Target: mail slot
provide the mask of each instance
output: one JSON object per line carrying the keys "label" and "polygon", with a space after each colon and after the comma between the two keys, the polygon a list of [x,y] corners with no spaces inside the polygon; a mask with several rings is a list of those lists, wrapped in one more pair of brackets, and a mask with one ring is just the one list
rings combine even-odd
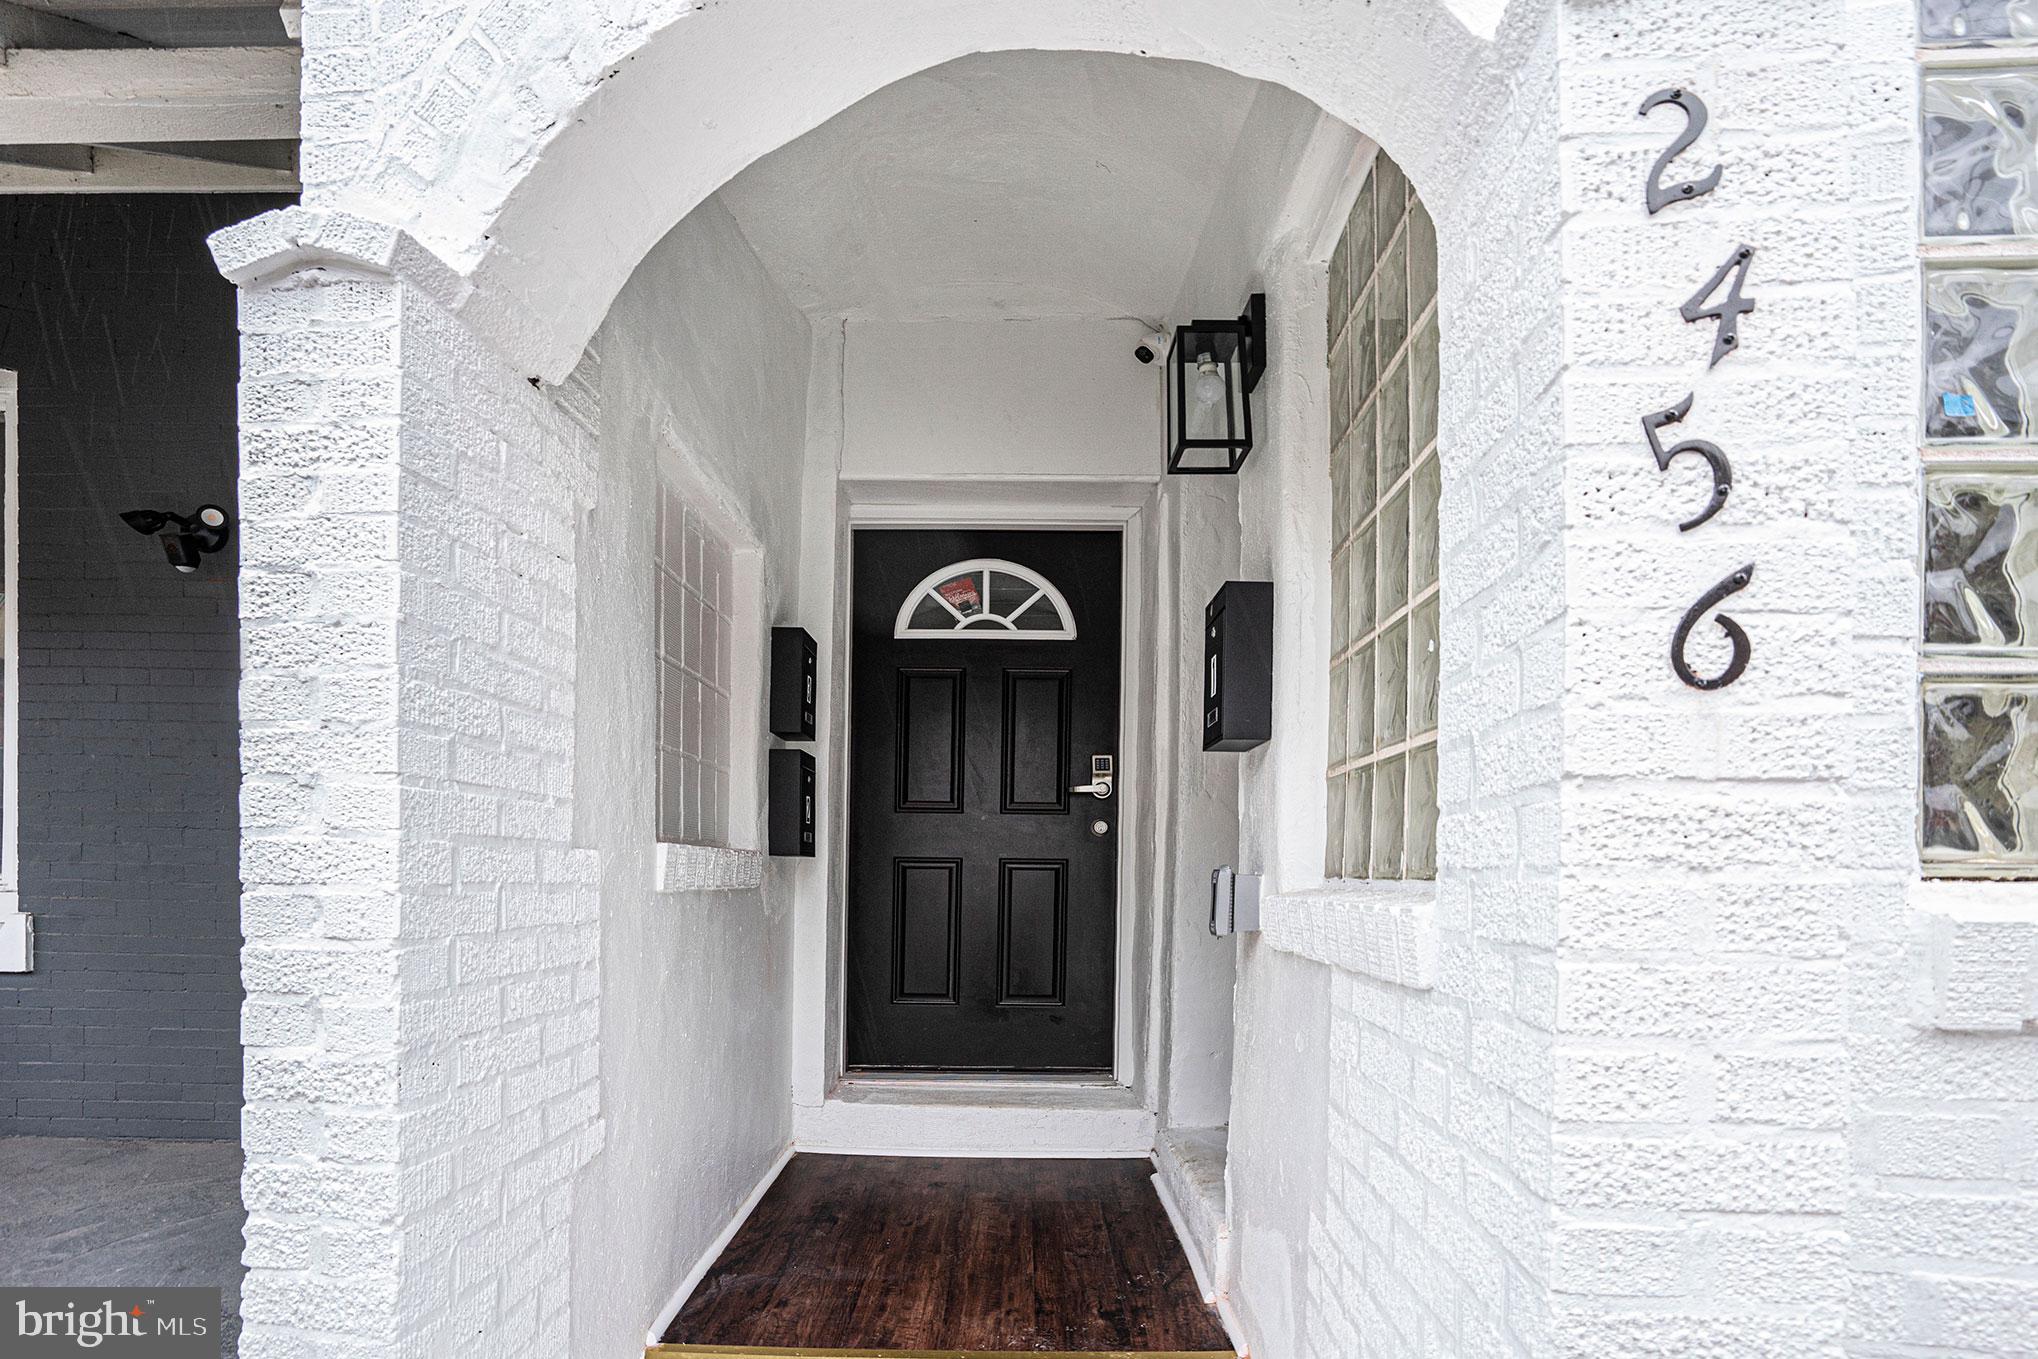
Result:
{"label": "mail slot", "polygon": [[816,734],[817,648],[811,636],[803,628],[788,626],[771,629],[769,692],[769,728],[773,735],[788,741],[812,741]]}
{"label": "mail slot", "polygon": [[774,749],[769,752],[768,779],[767,851],[774,856],[812,857],[815,853],[816,799],[815,765],[811,754],[802,750]]}
{"label": "mail slot", "polygon": [[1270,739],[1272,731],[1272,586],[1270,582],[1227,581],[1206,605],[1203,687],[1203,750],[1232,752],[1253,749]]}

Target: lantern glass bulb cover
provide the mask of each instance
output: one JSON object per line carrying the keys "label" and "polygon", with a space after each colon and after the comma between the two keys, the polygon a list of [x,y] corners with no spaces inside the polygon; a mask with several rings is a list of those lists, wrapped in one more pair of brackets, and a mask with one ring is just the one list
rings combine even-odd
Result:
{"label": "lantern glass bulb cover", "polygon": [[1165,389],[1167,469],[1172,474],[1232,474],[1238,471],[1252,448],[1250,384],[1258,369],[1251,361],[1256,334],[1249,318],[1194,321],[1177,328],[1166,364]]}

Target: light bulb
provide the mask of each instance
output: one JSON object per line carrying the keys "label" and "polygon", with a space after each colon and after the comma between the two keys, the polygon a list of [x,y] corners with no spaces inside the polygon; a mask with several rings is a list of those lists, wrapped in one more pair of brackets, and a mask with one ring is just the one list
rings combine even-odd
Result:
{"label": "light bulb", "polygon": [[1203,406],[1214,406],[1224,399],[1226,392],[1226,384],[1218,366],[1208,352],[1199,355],[1198,362],[1199,375],[1195,381],[1193,390],[1196,401]]}

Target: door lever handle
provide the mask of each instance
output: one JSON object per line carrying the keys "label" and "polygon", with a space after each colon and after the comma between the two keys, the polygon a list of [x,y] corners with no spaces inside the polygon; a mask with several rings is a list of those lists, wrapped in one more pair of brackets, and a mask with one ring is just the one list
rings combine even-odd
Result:
{"label": "door lever handle", "polygon": [[1092,782],[1072,787],[1069,792],[1079,794],[1091,794],[1100,799],[1107,799],[1112,795],[1114,778],[1114,759],[1108,755],[1093,755],[1091,759]]}

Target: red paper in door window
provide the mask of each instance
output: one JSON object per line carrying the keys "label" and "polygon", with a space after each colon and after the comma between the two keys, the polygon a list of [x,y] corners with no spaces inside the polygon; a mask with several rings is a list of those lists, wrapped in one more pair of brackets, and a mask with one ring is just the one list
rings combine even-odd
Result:
{"label": "red paper in door window", "polygon": [[965,618],[981,611],[982,601],[975,575],[964,575],[949,580],[936,587],[943,598]]}

